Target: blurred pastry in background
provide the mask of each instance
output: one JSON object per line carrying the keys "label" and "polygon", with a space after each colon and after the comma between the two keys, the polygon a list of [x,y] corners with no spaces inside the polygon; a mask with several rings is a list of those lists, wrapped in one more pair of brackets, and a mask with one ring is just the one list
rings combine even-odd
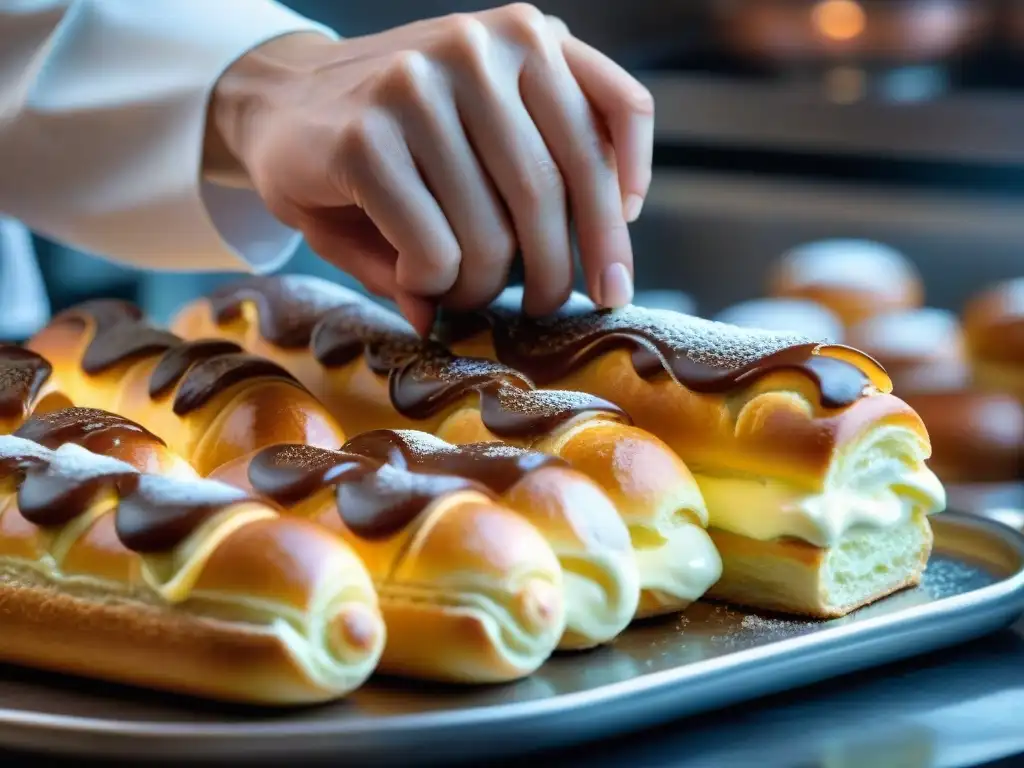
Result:
{"label": "blurred pastry in background", "polygon": [[692,296],[682,291],[669,289],[662,290],[647,290],[637,291],[634,295],[633,301],[634,305],[650,309],[670,310],[689,315],[696,315],[697,307],[696,302]]}
{"label": "blurred pastry in background", "polygon": [[845,334],[843,324],[837,315],[822,305],[803,299],[756,299],[735,304],[716,315],[713,320],[746,328],[757,328],[784,333],[794,333],[816,340],[842,343]]}
{"label": "blurred pastry in background", "polygon": [[969,377],[964,339],[959,319],[954,313],[939,308],[922,308],[891,312],[873,317],[853,326],[847,331],[846,344],[872,356],[885,368],[894,384],[894,393],[898,396],[914,393],[959,390],[966,387]]}
{"label": "blurred pastry in background", "polygon": [[832,310],[848,327],[880,314],[919,307],[923,300],[923,287],[920,274],[914,265],[898,251],[886,245],[867,240],[845,239],[831,239],[801,245],[783,255],[769,274],[768,292],[771,297],[804,299],[814,301]]}
{"label": "blurred pastry in background", "polygon": [[977,295],[968,302],[963,314],[964,331],[974,385],[985,390],[1011,393],[1024,401],[1024,277],[999,283]]}
{"label": "blurred pastry in background", "polygon": [[1024,446],[1024,406],[1015,398],[1006,394],[966,391],[915,393],[902,398],[919,414],[926,426],[932,443],[932,456],[928,463],[931,468],[944,483],[968,483],[1001,482],[1021,479],[1022,453]]}

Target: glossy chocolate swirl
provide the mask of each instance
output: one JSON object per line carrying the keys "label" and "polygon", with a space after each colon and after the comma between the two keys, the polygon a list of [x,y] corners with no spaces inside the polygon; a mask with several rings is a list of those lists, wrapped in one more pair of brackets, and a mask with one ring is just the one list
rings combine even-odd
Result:
{"label": "glossy chocolate swirl", "polygon": [[52,365],[41,356],[24,348],[12,345],[0,345],[0,418],[9,419],[17,419],[28,415],[34,402],[52,373]]}
{"label": "glossy chocolate swirl", "polygon": [[362,357],[371,371],[387,378],[392,405],[402,416],[417,421],[429,419],[474,393],[479,396],[482,422],[495,435],[508,438],[531,437],[547,434],[583,413],[601,412],[625,421],[625,413],[609,402],[581,393],[536,392],[528,378],[504,365],[490,361],[454,356],[438,343],[423,340],[403,318],[355,292],[326,281],[306,276],[254,277],[226,286],[210,296],[211,308],[217,322],[225,323],[241,315],[244,302],[256,303],[261,335],[281,347],[298,347],[305,338],[316,360],[325,367],[342,367]]}
{"label": "glossy chocolate swirl", "polygon": [[122,545],[140,554],[169,552],[190,536],[211,517],[251,498],[241,491],[225,484],[207,480],[182,480],[142,474],[123,462],[93,453],[75,444],[66,444],[54,451],[36,442],[13,436],[0,436],[0,481],[14,482],[19,512],[29,522],[43,528],[61,527],[92,511],[105,495],[112,495],[115,502],[115,528]]}
{"label": "glossy chocolate swirl", "polygon": [[164,441],[135,422],[110,412],[91,408],[70,407],[43,414],[37,415],[28,420],[15,432],[14,436],[33,441],[54,450],[67,443],[74,443],[96,454],[107,455],[123,441],[131,441],[141,437],[148,442],[166,445]]}
{"label": "glossy chocolate swirl", "polygon": [[270,377],[286,380],[297,387],[302,387],[289,372],[268,360],[243,353],[237,344],[221,340],[202,340],[187,342],[173,334],[153,327],[146,322],[140,309],[129,302],[114,300],[99,300],[84,303],[58,314],[50,324],[72,323],[94,327],[94,334],[82,357],[82,368],[88,374],[97,375],[129,361],[160,355],[149,379],[149,395],[154,400],[178,387],[172,408],[177,415],[184,415],[200,408],[219,394],[245,380]]}
{"label": "glossy chocolate swirl", "polygon": [[871,387],[870,376],[852,363],[818,354],[821,344],[799,336],[740,328],[668,311],[628,307],[618,311],[598,310],[584,297],[576,293],[559,312],[549,318],[531,319],[521,313],[521,290],[508,289],[486,310],[466,315],[449,315],[442,320],[442,338],[450,344],[490,329],[497,357],[543,386],[555,382],[613,349],[629,349],[634,368],[641,377],[648,378],[667,373],[693,392],[727,394],[745,388],[774,371],[789,370],[801,373],[816,384],[824,408],[845,408],[863,396]]}
{"label": "glossy chocolate swirl", "polygon": [[544,453],[517,448],[501,443],[486,443],[455,445],[424,432],[407,430],[376,430],[353,437],[342,447],[342,451],[361,455],[402,468],[420,472],[453,475],[467,478],[480,483],[498,495],[503,494],[532,472],[548,466],[568,467],[564,460]]}
{"label": "glossy chocolate swirl", "polygon": [[356,536],[366,539],[386,538],[400,532],[415,521],[428,506],[440,497],[457,491],[472,490],[490,495],[485,488],[466,478],[440,474],[425,474],[382,463],[368,456],[301,445],[277,445],[260,451],[249,463],[248,479],[255,492],[286,507],[297,504],[325,488],[333,487],[337,510],[342,522]]}

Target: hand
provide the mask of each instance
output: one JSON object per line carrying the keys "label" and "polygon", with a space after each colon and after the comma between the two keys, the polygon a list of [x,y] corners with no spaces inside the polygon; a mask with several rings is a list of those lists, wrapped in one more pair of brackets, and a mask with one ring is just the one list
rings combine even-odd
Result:
{"label": "hand", "polygon": [[372,292],[393,299],[420,330],[430,326],[437,301],[456,309],[484,305],[503,289],[514,254],[521,253],[525,268],[524,310],[534,315],[553,311],[569,296],[574,278],[569,221],[574,225],[588,290],[598,305],[619,306],[631,301],[633,262],[627,222],[637,218],[650,181],[654,106],[647,90],[609,59],[572,36],[562,23],[525,4],[518,4],[478,13],[427,20],[366,37],[335,42],[316,34],[291,35],[272,41],[239,60],[219,81],[211,101],[210,124],[223,154],[237,163],[276,217],[303,233],[312,250],[360,280]]}

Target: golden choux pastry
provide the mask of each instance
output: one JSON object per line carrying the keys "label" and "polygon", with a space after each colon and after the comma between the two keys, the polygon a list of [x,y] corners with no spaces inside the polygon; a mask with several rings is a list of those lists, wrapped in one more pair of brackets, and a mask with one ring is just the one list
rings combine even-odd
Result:
{"label": "golden choux pastry", "polygon": [[2,588],[3,617],[0,661],[197,696],[263,705],[306,704],[336,699],[359,687],[375,669],[386,642],[385,628],[369,574],[351,547],[319,525],[280,514],[275,508],[223,483],[142,474],[123,462],[94,454],[72,443],[53,451],[31,440],[7,435],[0,437],[0,559],[6,577]]}
{"label": "golden choux pastry", "polygon": [[[558,646],[563,649],[582,649],[612,641],[631,621],[638,607],[640,591],[637,564],[627,529],[610,500],[595,483],[554,457],[494,443],[463,447],[450,444],[425,433],[381,430],[360,435],[342,449],[352,455],[353,469],[366,467],[366,460],[428,474],[449,475],[478,482],[500,497],[499,501],[533,524],[553,548],[562,567],[567,617],[566,628]],[[157,437],[125,418],[91,409],[71,408],[31,419],[15,434],[53,448],[70,442],[122,460],[141,470],[171,473],[194,472]],[[253,465],[249,456],[222,466],[213,476],[252,492],[252,484],[242,472]],[[400,472],[389,475],[395,483],[406,475]],[[305,452],[317,459],[321,455],[308,448]]]}
{"label": "golden choux pastry", "polygon": [[747,605],[821,617],[839,616],[901,588],[918,583],[933,544],[928,515],[945,508],[945,490],[926,463],[931,451],[926,428],[914,410],[890,393],[891,381],[873,359],[847,347],[818,343],[799,336],[741,328],[674,313],[630,307],[616,311],[597,311],[574,296],[557,315],[538,321],[520,313],[521,291],[508,289],[489,309],[446,318],[438,334],[458,353],[499,360],[540,385],[587,392],[620,405],[638,426],[665,440],[689,466],[707,502],[711,535],[723,559],[723,575],[708,594]]}
{"label": "golden choux pastry", "polygon": [[87,302],[59,313],[25,345],[50,363],[52,385],[76,406],[102,409],[128,418],[167,441],[169,447],[184,458],[203,476],[225,462],[269,444],[298,442],[336,449],[344,440],[344,434],[322,405],[291,374],[269,361],[242,352],[241,348],[224,340],[186,342],[172,334],[147,324],[137,306],[116,299]]}
{"label": "golden choux pastry", "polygon": [[[373,578],[389,635],[379,669],[389,674],[458,683],[494,683],[518,679],[535,671],[555,651],[567,627],[566,584],[556,555],[537,527],[497,500],[495,494],[474,481],[452,475],[418,473],[357,454],[282,443],[220,466],[213,477],[274,502],[294,516],[316,522],[344,539],[360,557]],[[560,545],[570,542],[572,534],[559,536]],[[554,520],[547,526],[550,533],[557,527]]]}
{"label": "golden choux pastry", "polygon": [[537,391],[526,376],[494,361],[454,356],[438,344],[422,340],[401,317],[357,293],[316,278],[292,275],[272,277],[253,277],[233,282],[183,308],[172,325],[177,333],[189,339],[225,338],[284,367],[318,396],[350,436],[379,428],[424,431],[456,444],[497,442],[557,456],[596,482],[611,499],[629,530],[639,565],[641,592],[640,617],[681,610],[702,595],[721,573],[720,558],[707,535],[705,504],[688,468],[661,440],[631,424],[622,410],[608,401],[575,391]]}

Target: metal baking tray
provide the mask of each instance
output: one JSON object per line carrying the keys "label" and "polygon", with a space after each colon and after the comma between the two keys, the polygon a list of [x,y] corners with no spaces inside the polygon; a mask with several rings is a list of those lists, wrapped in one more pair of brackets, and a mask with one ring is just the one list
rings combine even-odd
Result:
{"label": "metal baking tray", "polygon": [[816,622],[758,615],[722,605],[698,603],[684,615],[631,627],[614,645],[588,653],[556,657],[531,678],[508,686],[467,689],[414,685],[406,681],[376,680],[345,702],[296,712],[265,712],[227,707],[9,668],[0,668],[0,747],[73,755],[83,759],[112,758],[255,762],[316,759],[401,764],[491,759],[604,738],[955,644],[1005,627],[1024,611],[1024,535],[994,521],[973,515],[947,512],[934,517],[936,548],[922,586],[893,596],[837,621]]}
{"label": "metal baking tray", "polygon": [[947,486],[948,503],[951,508],[992,519],[1016,529],[1024,531],[1024,482],[1007,482],[1005,483],[984,483],[951,485]]}

